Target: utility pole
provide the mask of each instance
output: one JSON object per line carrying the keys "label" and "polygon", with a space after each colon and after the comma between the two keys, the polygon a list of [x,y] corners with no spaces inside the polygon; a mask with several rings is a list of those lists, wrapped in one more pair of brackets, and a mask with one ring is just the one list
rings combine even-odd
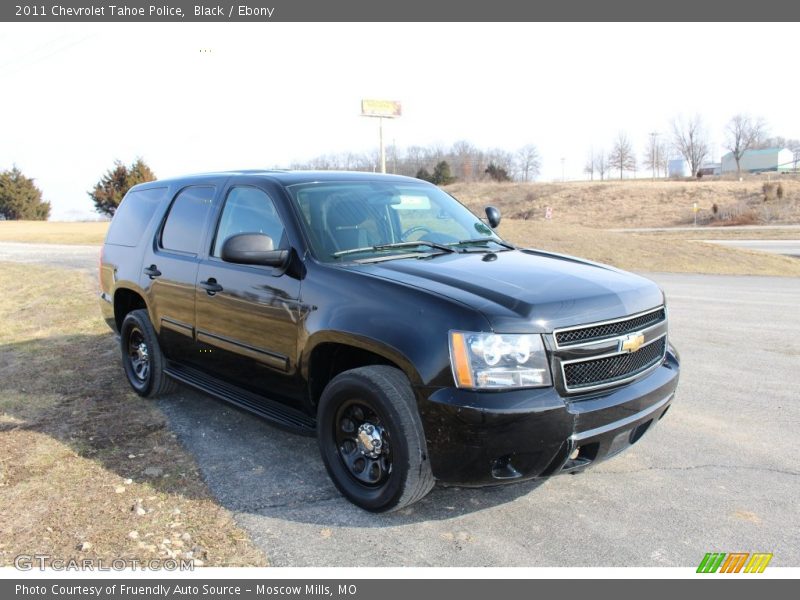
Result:
{"label": "utility pole", "polygon": [[383,129],[382,125],[383,121],[383,117],[379,117],[379,135],[380,155],[380,159],[381,173],[386,174],[386,160],[384,143],[383,138]]}
{"label": "utility pole", "polygon": [[655,180],[656,176],[656,166],[658,163],[658,152],[657,139],[660,133],[656,132],[650,132],[649,134],[651,137],[651,149],[652,171],[652,179]]}

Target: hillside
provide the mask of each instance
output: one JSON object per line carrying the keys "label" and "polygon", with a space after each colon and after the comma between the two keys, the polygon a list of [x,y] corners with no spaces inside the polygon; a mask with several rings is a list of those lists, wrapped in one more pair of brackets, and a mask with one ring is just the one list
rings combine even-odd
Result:
{"label": "hillside", "polygon": [[[800,223],[800,179],[771,180],[770,199],[765,202],[763,188],[766,178],[754,178],[743,181],[661,181],[639,180],[551,183],[455,183],[445,189],[480,215],[487,204],[496,205],[506,219],[543,220],[546,206],[552,207],[554,222],[596,228],[661,227],[688,225],[694,223],[693,202],[699,204],[698,221],[702,224],[768,224]],[[777,182],[783,187],[783,199],[777,197]],[[717,219],[713,218],[713,204],[718,206]]]}
{"label": "hillside", "polygon": [[763,275],[800,277],[800,260],[788,257],[724,247],[695,240],[675,238],[649,234],[620,233],[543,221],[509,220],[502,221],[499,230],[500,235],[518,245],[577,256],[629,270],[640,272],[676,272],[718,274]]}

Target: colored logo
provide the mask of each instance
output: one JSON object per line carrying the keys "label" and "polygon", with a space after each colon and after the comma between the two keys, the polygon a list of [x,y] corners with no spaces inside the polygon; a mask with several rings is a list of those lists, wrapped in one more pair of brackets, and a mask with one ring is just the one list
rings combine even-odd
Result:
{"label": "colored logo", "polygon": [[773,556],[773,553],[706,553],[697,569],[696,573],[763,573]]}
{"label": "colored logo", "polygon": [[644,344],[645,338],[644,333],[636,332],[638,333],[633,333],[626,336],[621,340],[621,351],[625,351],[631,353],[638,351],[640,347]]}

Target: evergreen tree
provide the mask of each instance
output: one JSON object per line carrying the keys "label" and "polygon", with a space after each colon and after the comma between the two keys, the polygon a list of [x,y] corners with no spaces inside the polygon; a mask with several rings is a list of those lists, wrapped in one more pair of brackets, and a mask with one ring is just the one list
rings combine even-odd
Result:
{"label": "evergreen tree", "polygon": [[422,167],[417,172],[415,177],[428,182],[432,182],[432,176],[426,168]]}
{"label": "evergreen tree", "polygon": [[112,217],[123,198],[130,188],[137,184],[156,180],[156,176],[145,162],[140,158],[128,167],[119,161],[115,161],[114,167],[107,171],[89,194],[93,201],[98,212]]}
{"label": "evergreen tree", "polygon": [[484,172],[489,175],[492,180],[499,182],[506,182],[512,180],[505,169],[498,166],[491,162]]}
{"label": "evergreen tree", "polygon": [[443,160],[436,164],[432,175],[431,182],[437,185],[442,186],[455,182],[455,177],[452,176],[450,166],[448,162]]}
{"label": "evergreen tree", "polygon": [[41,191],[36,186],[33,179],[25,177],[15,165],[11,170],[0,173],[0,212],[6,220],[47,220],[49,216],[51,207],[50,203],[43,201]]}

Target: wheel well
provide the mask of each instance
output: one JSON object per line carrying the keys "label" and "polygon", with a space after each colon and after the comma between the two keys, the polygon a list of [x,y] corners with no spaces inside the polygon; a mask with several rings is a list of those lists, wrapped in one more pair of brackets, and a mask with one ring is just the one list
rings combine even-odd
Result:
{"label": "wheel well", "polygon": [[137,293],[131,290],[122,288],[116,291],[114,295],[114,314],[117,330],[120,331],[122,323],[126,315],[133,310],[146,308],[146,304],[143,298]]}
{"label": "wheel well", "polygon": [[326,385],[336,376],[345,371],[360,367],[374,365],[386,365],[399,368],[396,364],[381,355],[356,347],[338,343],[322,343],[313,350],[309,363],[309,390],[312,403],[316,406]]}

